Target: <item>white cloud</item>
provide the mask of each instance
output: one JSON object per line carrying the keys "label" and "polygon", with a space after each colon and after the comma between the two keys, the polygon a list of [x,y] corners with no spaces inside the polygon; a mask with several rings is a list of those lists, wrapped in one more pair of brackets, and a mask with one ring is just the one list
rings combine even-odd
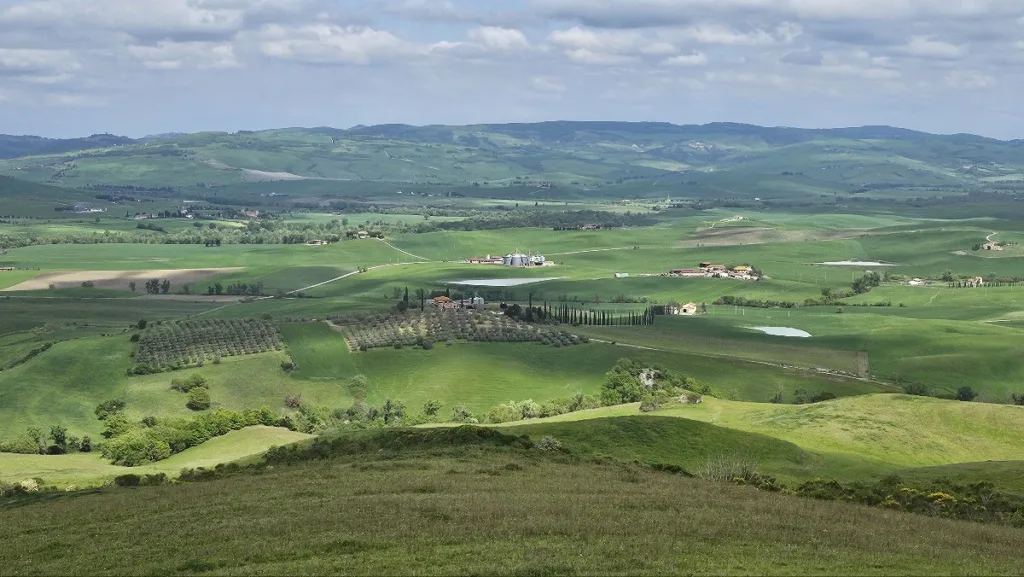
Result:
{"label": "white cloud", "polygon": [[72,78],[81,68],[80,64],[71,52],[64,50],[53,50],[10,48],[0,48],[0,75],[13,76],[27,82],[42,84],[54,84],[66,82]]}
{"label": "white cloud", "polygon": [[691,54],[679,55],[666,59],[662,63],[671,66],[686,67],[703,66],[708,63],[708,57],[702,52],[695,52]]}
{"label": "white cloud", "polygon": [[905,45],[897,51],[910,56],[925,58],[946,59],[956,59],[963,55],[965,51],[963,48],[944,41],[933,40],[929,37],[925,36],[914,36]]}
{"label": "white cloud", "polygon": [[526,37],[520,30],[490,26],[481,26],[469,31],[468,36],[469,40],[478,44],[488,49],[504,51],[527,48],[530,46],[529,42]]}
{"label": "white cloud", "polygon": [[312,24],[295,28],[271,25],[252,35],[264,55],[274,58],[310,63],[367,65],[373,62],[389,60],[400,56],[413,54],[418,51],[414,46],[400,39],[390,32],[363,27],[349,26],[345,27],[325,24]]}
{"label": "white cloud", "polygon": [[233,45],[225,43],[197,42],[160,42],[153,46],[130,45],[127,49],[129,54],[147,68],[161,70],[176,70],[187,67],[194,67],[202,69],[213,68],[231,68],[240,66]]}

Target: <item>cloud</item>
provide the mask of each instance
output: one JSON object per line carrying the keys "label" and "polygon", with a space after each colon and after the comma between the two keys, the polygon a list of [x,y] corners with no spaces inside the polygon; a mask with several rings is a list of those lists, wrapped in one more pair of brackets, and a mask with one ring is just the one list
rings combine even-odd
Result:
{"label": "cloud", "polygon": [[908,41],[906,45],[896,51],[900,53],[915,57],[953,60],[957,59],[963,55],[965,51],[963,48],[944,41],[933,40],[929,37],[925,36],[914,36]]}
{"label": "cloud", "polygon": [[520,30],[490,26],[482,26],[470,30],[468,34],[469,40],[476,43],[487,49],[505,51],[528,48],[530,44],[525,35]]}
{"label": "cloud", "polygon": [[81,67],[73,54],[68,51],[60,50],[22,49],[0,48],[0,76],[14,77],[24,81],[42,84],[54,84],[64,82],[70,79]]}
{"label": "cloud", "polygon": [[695,53],[673,56],[663,61],[663,64],[670,66],[683,67],[705,66],[708,62],[707,56],[702,52],[693,52]]}
{"label": "cloud", "polygon": [[416,48],[389,32],[363,27],[350,26],[346,27],[326,24],[313,24],[291,28],[271,24],[250,37],[264,55],[273,58],[308,63],[366,65],[416,53]]}
{"label": "cloud", "polygon": [[949,86],[960,89],[973,90],[989,88],[996,84],[995,78],[986,74],[972,71],[960,70],[956,70],[947,74],[944,79]]}
{"label": "cloud", "polygon": [[233,44],[223,43],[201,42],[162,42],[152,46],[134,45],[126,47],[130,55],[147,68],[161,70],[176,70],[187,67],[193,67],[201,69],[214,68],[232,68],[240,66]]}

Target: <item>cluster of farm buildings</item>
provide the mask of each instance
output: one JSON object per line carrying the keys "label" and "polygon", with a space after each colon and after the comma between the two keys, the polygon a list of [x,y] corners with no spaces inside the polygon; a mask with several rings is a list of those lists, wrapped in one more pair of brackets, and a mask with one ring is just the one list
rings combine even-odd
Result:
{"label": "cluster of farm buildings", "polygon": [[[747,265],[740,265],[730,266],[708,262],[701,262],[697,268],[675,268],[666,273],[654,274],[640,274],[641,277],[651,277],[655,276],[668,277],[699,278],[717,278],[752,281],[760,280],[760,276],[753,266]],[[627,273],[615,273],[615,278],[626,278],[631,276]]]}
{"label": "cluster of farm buildings", "polygon": [[683,268],[673,269],[668,272],[667,276],[680,277],[730,278],[740,280],[759,280],[756,274],[753,267],[748,265],[738,265],[730,267],[726,265],[716,264],[709,262],[701,262],[698,268]]}
{"label": "cluster of farm buildings", "polygon": [[490,255],[480,257],[470,258],[462,262],[470,264],[485,264],[518,267],[545,266],[552,266],[555,264],[548,261],[544,255],[536,254],[522,254],[517,251],[504,256]]}

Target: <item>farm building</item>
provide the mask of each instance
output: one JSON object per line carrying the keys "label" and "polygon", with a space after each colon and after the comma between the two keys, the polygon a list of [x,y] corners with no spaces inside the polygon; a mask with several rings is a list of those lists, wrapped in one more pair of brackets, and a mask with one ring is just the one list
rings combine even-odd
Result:
{"label": "farm building", "polygon": [[364,230],[361,230],[356,233],[356,237],[359,239],[366,239],[370,236],[369,232]]}
{"label": "farm building", "polygon": [[312,240],[308,242],[305,244],[308,246],[325,246],[329,244],[328,241],[322,240]]}
{"label": "farm building", "polygon": [[546,263],[546,258],[542,255],[527,255],[520,253],[518,251],[504,256],[501,263],[505,266],[525,267],[534,266],[544,266]]}
{"label": "farm building", "polygon": [[1003,246],[997,243],[993,242],[988,242],[983,245],[984,250],[990,250],[1001,251],[1003,250]]}
{"label": "farm building", "polygon": [[484,257],[469,258],[467,262],[470,264],[496,264],[500,265],[503,264],[503,258],[499,256],[488,255]]}
{"label": "farm building", "polygon": [[670,274],[674,276],[691,277],[701,277],[706,276],[706,272],[702,269],[684,268],[680,268],[678,269],[674,269],[670,271]]}
{"label": "farm building", "polygon": [[692,302],[680,305],[678,304],[671,304],[666,307],[666,314],[673,315],[692,316],[696,314],[698,308],[696,304]]}
{"label": "farm building", "polygon": [[629,277],[629,273],[615,273],[614,276],[616,278],[627,278]]}
{"label": "farm building", "polygon": [[8,272],[16,270],[13,268],[15,267],[0,267],[0,272]]}

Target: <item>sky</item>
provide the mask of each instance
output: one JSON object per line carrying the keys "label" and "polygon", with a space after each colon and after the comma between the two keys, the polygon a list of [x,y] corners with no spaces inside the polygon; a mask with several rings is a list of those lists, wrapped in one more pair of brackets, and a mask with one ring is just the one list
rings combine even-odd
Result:
{"label": "sky", "polygon": [[458,124],[579,120],[657,121],[691,125],[720,121],[776,126],[833,127],[885,124],[940,133],[966,132],[1005,139],[1024,137],[1024,0],[0,0],[0,133],[68,137],[104,132],[136,137],[167,132],[228,131],[303,126],[349,127],[361,124]]}

